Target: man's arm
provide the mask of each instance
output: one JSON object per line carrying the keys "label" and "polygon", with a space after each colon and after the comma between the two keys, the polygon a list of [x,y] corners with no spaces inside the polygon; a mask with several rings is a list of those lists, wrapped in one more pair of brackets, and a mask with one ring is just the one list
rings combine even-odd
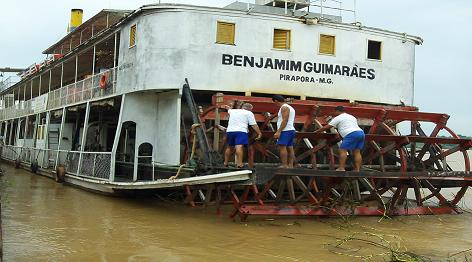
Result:
{"label": "man's arm", "polygon": [[320,133],[328,130],[332,128],[333,128],[333,126],[329,124],[328,124],[324,126],[323,127],[318,129],[315,131],[313,132],[316,133]]}
{"label": "man's arm", "polygon": [[256,123],[255,125],[251,125],[251,126],[255,131],[257,133],[257,137],[254,139],[259,140],[262,136],[262,134],[260,130],[258,125]]}
{"label": "man's arm", "polygon": [[262,136],[262,134],[255,119],[255,117],[253,113],[251,111],[247,116],[248,124],[256,131],[257,135],[258,136],[254,139],[259,140]]}
{"label": "man's arm", "polygon": [[286,106],[284,106],[281,108],[282,120],[281,124],[279,128],[274,135],[274,138],[279,138],[280,135],[283,129],[285,129],[286,125],[287,125],[290,111],[288,107]]}

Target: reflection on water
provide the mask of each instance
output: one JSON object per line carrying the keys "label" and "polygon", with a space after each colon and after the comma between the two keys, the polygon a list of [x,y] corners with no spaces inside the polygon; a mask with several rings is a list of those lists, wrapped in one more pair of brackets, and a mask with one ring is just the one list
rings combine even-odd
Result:
{"label": "reflection on water", "polygon": [[[130,199],[107,197],[56,183],[52,180],[1,164],[7,175],[2,178],[2,212],[5,261],[214,261],[224,260],[231,261],[245,260],[256,261],[352,261],[356,255],[378,254],[385,251],[363,242],[347,243],[341,246],[344,253],[352,256],[335,254],[340,250],[333,248],[337,238],[356,237],[365,237],[394,246],[400,244],[410,252],[431,257],[444,259],[452,254],[472,248],[472,228],[468,223],[472,218],[472,214],[433,216],[415,216],[386,219],[360,217],[349,219],[347,223],[341,219],[289,218],[270,220],[251,218],[248,223],[233,222],[229,218],[216,216],[213,208],[206,209],[193,209],[174,203],[168,203],[155,199]],[[463,204],[472,207],[472,191],[468,191]],[[455,256],[460,262],[465,258],[465,252]],[[379,256],[372,260],[383,260]]]}

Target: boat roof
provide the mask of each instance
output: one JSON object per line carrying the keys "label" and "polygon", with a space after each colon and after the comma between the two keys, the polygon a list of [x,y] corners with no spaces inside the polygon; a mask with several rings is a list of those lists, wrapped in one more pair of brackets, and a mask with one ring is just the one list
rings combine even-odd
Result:
{"label": "boat roof", "polygon": [[94,35],[103,30],[118,22],[127,15],[133,11],[131,10],[124,10],[108,9],[104,9],[83,23],[78,27],[74,30],[69,33],[57,42],[45,50],[44,49],[43,54],[55,54],[63,52],[56,52],[65,46],[66,44],[70,50],[70,46],[75,47],[88,40]]}
{"label": "boat roof", "polygon": [[351,23],[343,23],[341,16],[328,15],[297,10],[291,10],[286,14],[283,8],[251,4],[240,2],[235,2],[224,7],[215,7],[194,5],[166,3],[162,4],[153,4],[145,5],[135,10],[104,9],[91,18],[86,21],[76,29],[65,36],[60,40],[42,52],[45,54],[55,54],[60,52],[66,46],[70,50],[93,37],[91,31],[95,34],[113,25],[127,21],[139,15],[143,12],[155,11],[169,9],[192,10],[196,10],[225,13],[229,12],[233,12],[255,16],[274,16],[287,19],[298,19],[318,18],[322,23],[329,24],[335,24],[362,30],[372,31],[376,31],[381,33],[399,36],[413,41],[417,44],[423,44],[423,39],[417,36],[410,35],[372,27],[363,26],[359,23],[349,24]]}

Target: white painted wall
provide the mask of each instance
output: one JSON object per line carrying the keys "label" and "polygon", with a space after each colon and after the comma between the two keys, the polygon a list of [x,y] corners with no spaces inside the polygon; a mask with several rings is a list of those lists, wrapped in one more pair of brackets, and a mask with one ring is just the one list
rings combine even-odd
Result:
{"label": "white painted wall", "polygon": [[[139,16],[123,26],[121,33],[118,84],[118,90],[124,92],[155,89],[173,89],[181,87],[185,77],[189,79],[192,89],[202,90],[276,93],[290,95],[363,101],[393,104],[413,104],[413,87],[415,43],[411,37],[404,37],[400,34],[343,24],[329,23],[314,25],[307,25],[296,19],[270,16],[247,15],[237,11],[175,9],[160,10]],[[375,70],[375,79],[371,80],[363,78],[259,68],[243,67],[222,64],[222,54],[251,56],[257,58],[270,58],[348,66],[352,68],[357,66]],[[215,44],[217,20],[236,23],[236,45]],[[290,29],[292,33],[291,51],[273,50],[272,45],[274,28]],[[319,34],[336,35],[336,56],[318,54]],[[368,61],[367,56],[367,43],[369,39],[383,42],[382,61]],[[332,84],[313,83],[280,80],[281,73],[297,76],[332,79]],[[129,27],[137,23],[136,47],[129,48]]]}
{"label": "white painted wall", "polygon": [[158,137],[155,146],[155,161],[163,163],[172,164],[176,165],[180,163],[180,127],[181,103],[179,91],[177,90],[158,94],[157,115],[157,130],[150,130]]}
{"label": "white painted wall", "polygon": [[179,164],[180,160],[180,96],[178,90],[161,93],[135,93],[127,94],[124,100],[124,104],[121,124],[128,121],[132,121],[136,123],[136,140],[135,157],[138,157],[138,147],[143,143],[149,143],[153,145],[153,157],[155,161],[167,164]]}

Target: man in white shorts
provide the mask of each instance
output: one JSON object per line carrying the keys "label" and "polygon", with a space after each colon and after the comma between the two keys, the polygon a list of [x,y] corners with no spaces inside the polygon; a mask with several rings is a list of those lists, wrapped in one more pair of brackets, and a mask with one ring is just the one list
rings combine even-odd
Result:
{"label": "man in white shorts", "polygon": [[315,131],[317,133],[325,131],[335,127],[341,136],[342,138],[342,142],[339,148],[339,164],[338,171],[345,171],[345,165],[347,157],[347,151],[350,150],[354,153],[354,171],[360,171],[362,163],[362,158],[361,151],[364,147],[365,139],[365,135],[362,129],[358,126],[357,119],[353,116],[349,114],[345,113],[345,109],[341,106],[337,106],[334,113],[335,117],[325,126]]}
{"label": "man in white shorts", "polygon": [[236,151],[236,164],[239,169],[243,167],[244,146],[247,146],[249,141],[248,134],[248,124],[256,131],[257,135],[256,140],[259,140],[261,138],[262,134],[258,126],[253,113],[251,111],[253,107],[250,103],[244,103],[241,109],[230,109],[230,106],[225,107],[228,111],[229,117],[228,126],[226,131],[227,139],[227,147],[225,151],[224,165],[228,166],[229,159],[230,159],[234,151]]}

